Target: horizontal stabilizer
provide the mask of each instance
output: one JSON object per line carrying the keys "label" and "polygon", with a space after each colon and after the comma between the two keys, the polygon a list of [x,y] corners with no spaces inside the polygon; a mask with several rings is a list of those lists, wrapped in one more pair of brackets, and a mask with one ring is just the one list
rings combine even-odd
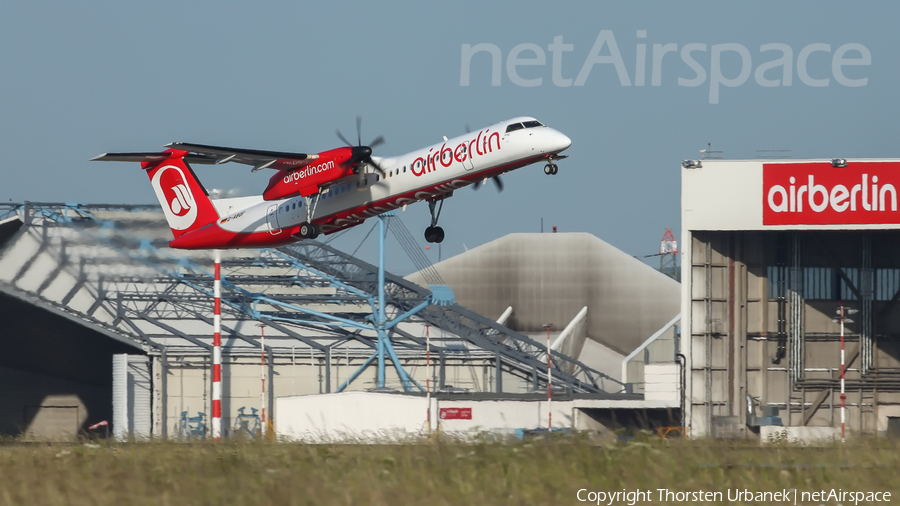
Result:
{"label": "horizontal stabilizer", "polygon": [[[174,155],[170,152],[129,152],[127,153],[105,153],[91,159],[91,161],[111,161],[134,162],[147,162],[151,163],[164,161]],[[189,153],[183,157],[184,161],[188,163],[201,164],[215,164],[218,159],[217,157],[200,154]]]}
{"label": "horizontal stabilizer", "polygon": [[166,145],[166,147],[212,157],[219,163],[230,161],[253,166],[255,171],[265,168],[280,170],[290,170],[304,167],[320,156],[312,154],[259,150],[213,146],[207,145],[175,142]]}

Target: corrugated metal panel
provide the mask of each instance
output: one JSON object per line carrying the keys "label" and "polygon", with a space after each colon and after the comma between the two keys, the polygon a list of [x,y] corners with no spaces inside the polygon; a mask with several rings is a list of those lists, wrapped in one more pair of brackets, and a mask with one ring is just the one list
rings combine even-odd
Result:
{"label": "corrugated metal panel", "polygon": [[138,355],[128,355],[128,374],[129,400],[128,404],[129,410],[129,427],[132,437],[139,439],[149,439],[152,434],[152,383],[149,357]]}
{"label": "corrugated metal panel", "polygon": [[128,367],[126,354],[114,354],[113,360],[113,433],[118,440],[127,440],[129,435],[128,410]]}

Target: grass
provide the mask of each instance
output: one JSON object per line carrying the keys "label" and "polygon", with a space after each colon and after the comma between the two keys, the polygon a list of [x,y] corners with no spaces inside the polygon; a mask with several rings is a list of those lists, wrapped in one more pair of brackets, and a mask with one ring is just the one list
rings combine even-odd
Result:
{"label": "grass", "polygon": [[[652,501],[638,504],[662,504],[655,489],[721,491],[737,489],[761,492],[795,488],[805,490],[893,491],[892,501],[900,499],[900,447],[884,440],[866,440],[819,448],[805,448],[780,445],[762,448],[754,444],[702,441],[653,440],[602,445],[576,439],[502,444],[437,443],[382,446],[255,443],[162,443],[53,445],[11,443],[0,446],[0,505],[185,505],[190,504],[307,505],[408,505],[495,504],[540,505],[583,504],[575,498],[579,488],[590,491],[653,490]],[[623,499],[612,504],[629,504]]]}

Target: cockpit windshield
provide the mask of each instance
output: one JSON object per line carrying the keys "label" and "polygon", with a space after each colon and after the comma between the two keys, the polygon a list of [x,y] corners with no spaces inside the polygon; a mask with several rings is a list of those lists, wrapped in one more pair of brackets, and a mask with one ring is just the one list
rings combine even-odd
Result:
{"label": "cockpit windshield", "polygon": [[525,128],[543,127],[543,124],[536,120],[531,120],[520,123],[515,123],[511,124],[507,127],[506,132],[507,133]]}

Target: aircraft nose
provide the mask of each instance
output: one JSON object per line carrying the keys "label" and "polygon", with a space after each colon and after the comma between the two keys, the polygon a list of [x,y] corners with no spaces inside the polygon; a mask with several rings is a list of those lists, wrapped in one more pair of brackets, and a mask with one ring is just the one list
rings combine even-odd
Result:
{"label": "aircraft nose", "polygon": [[554,130],[552,139],[553,147],[553,151],[558,152],[562,151],[570,147],[572,143],[571,139],[563,133]]}

